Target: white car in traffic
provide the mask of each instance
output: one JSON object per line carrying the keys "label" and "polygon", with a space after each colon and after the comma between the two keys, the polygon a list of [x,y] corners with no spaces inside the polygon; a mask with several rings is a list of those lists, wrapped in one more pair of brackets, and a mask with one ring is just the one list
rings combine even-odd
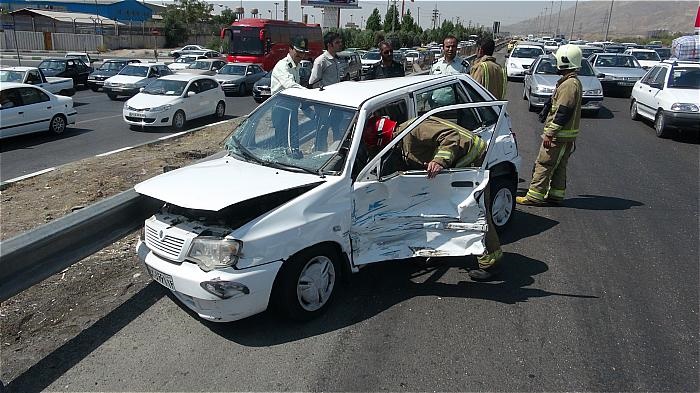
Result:
{"label": "white car in traffic", "polygon": [[163,77],[155,80],[133,97],[126,101],[123,108],[123,118],[130,128],[136,130],[146,127],[160,127],[171,126],[176,130],[182,130],[188,120],[211,115],[218,119],[224,118],[225,112],[225,97],[224,92],[219,84],[213,77],[188,74],[176,74]]}
{"label": "white car in traffic", "polygon": [[658,53],[654,50],[650,49],[638,49],[630,48],[625,51],[624,54],[633,55],[644,69],[648,69],[660,63],[661,62],[661,58]]}
{"label": "white car in traffic", "polygon": [[189,67],[193,63],[198,60],[208,59],[205,55],[201,54],[197,55],[198,54],[190,54],[184,55],[179,57],[173,62],[167,65],[172,71],[176,71],[185,69]]}
{"label": "white car in traffic", "polygon": [[103,86],[103,90],[111,100],[116,100],[118,96],[135,96],[141,89],[146,86],[156,79],[173,73],[164,63],[133,63],[127,65],[116,75],[105,80]]}
{"label": "white car in traffic", "polygon": [[0,86],[0,138],[4,138],[24,134],[49,131],[54,134],[63,134],[68,124],[75,124],[77,113],[73,106],[73,98],[55,95],[40,87],[27,84],[2,82]]}
{"label": "white car in traffic", "polygon": [[517,45],[509,55],[506,55],[506,69],[508,78],[524,78],[525,72],[539,56],[545,54],[542,47],[534,45]]}
{"label": "white car in traffic", "polygon": [[633,120],[644,118],[654,121],[654,126],[657,137],[670,137],[673,129],[686,129],[696,132],[700,131],[700,63],[694,62],[666,60],[653,67],[643,78],[635,83],[631,94],[630,115]]}
{"label": "white car in traffic", "polygon": [[[489,210],[497,230],[504,227],[513,216],[520,160],[505,102],[494,101],[492,95],[469,75],[417,76],[366,81],[358,88],[357,82],[342,82],[319,89],[285,89],[258,107],[233,132],[226,142],[227,156],[167,172],[134,186],[137,192],[164,202],[162,209],[145,221],[145,229],[136,249],[150,276],[173,292],[174,296],[204,319],[221,322],[240,319],[261,312],[275,303],[293,319],[310,319],[322,313],[333,299],[342,275],[379,261],[421,257],[481,255],[485,248],[486,215]],[[406,170],[397,161],[405,138],[412,138],[412,131],[434,116],[473,131],[488,146],[474,166],[447,168],[428,180],[426,170]],[[386,116],[406,126],[372,157],[363,141],[363,131],[378,116]],[[322,119],[335,119],[329,130]]]}

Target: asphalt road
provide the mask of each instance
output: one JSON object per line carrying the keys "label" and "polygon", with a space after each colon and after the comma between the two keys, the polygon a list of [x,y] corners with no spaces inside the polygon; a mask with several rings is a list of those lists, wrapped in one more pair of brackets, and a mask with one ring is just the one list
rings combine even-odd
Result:
{"label": "asphalt road", "polygon": [[[141,131],[131,131],[122,118],[122,109],[127,97],[120,97],[118,101],[111,101],[105,93],[84,89],[79,91],[72,97],[78,114],[76,124],[71,126],[62,135],[57,136],[46,133],[38,133],[3,139],[0,148],[0,180],[4,181],[52,167],[100,154],[158,139],[173,133],[169,128],[152,128]],[[258,105],[251,96],[226,98],[226,119],[249,114]],[[186,130],[208,124],[214,121],[210,118],[199,118],[186,123]]]}
{"label": "asphalt road", "polygon": [[[327,315],[302,325],[288,322],[270,312],[228,325],[207,323],[192,316],[158,285],[154,283],[9,383],[12,391],[264,391],[383,391],[698,391],[698,277],[698,196],[699,152],[697,135],[664,140],[655,137],[651,125],[629,120],[627,98],[605,98],[605,109],[597,119],[584,118],[577,147],[568,168],[569,180],[567,199],[563,207],[519,207],[513,225],[502,239],[505,258],[500,281],[477,283],[470,281],[463,267],[476,264],[474,258],[438,260],[427,267],[404,261],[373,265],[354,275]],[[510,82],[508,104],[523,161],[521,191],[527,188],[542,126],[521,99],[522,83]]]}

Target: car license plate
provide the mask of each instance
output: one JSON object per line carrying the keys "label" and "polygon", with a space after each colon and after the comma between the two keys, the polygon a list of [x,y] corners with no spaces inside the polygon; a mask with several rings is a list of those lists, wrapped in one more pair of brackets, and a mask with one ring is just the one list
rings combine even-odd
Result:
{"label": "car license plate", "polygon": [[619,82],[617,83],[621,86],[632,86],[636,83],[632,82]]}
{"label": "car license plate", "polygon": [[270,96],[271,94],[271,92],[269,91],[261,90],[260,93],[261,96]]}
{"label": "car license plate", "polygon": [[147,266],[149,273],[154,280],[173,291],[175,291],[174,285],[173,281],[172,276],[159,271],[149,266]]}
{"label": "car license plate", "polygon": [[129,115],[131,117],[144,118],[147,116],[143,113],[133,112],[130,112]]}

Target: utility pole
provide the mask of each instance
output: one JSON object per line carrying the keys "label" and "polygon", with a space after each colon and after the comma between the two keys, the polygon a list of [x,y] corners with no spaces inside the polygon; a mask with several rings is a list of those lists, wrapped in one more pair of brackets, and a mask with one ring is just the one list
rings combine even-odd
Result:
{"label": "utility pole", "polygon": [[548,8],[546,6],[544,9],[542,21],[542,26],[541,30],[543,36],[544,35],[546,22],[546,17]]}
{"label": "utility pole", "polygon": [[547,29],[551,37],[552,35],[553,37],[552,30],[552,19],[553,5],[553,1],[555,0],[551,0],[550,9],[549,19],[548,24],[548,29]]}
{"label": "utility pole", "polygon": [[572,39],[574,35],[575,23],[577,8],[578,0],[576,0],[574,13],[573,16],[571,31],[570,39]]}
{"label": "utility pole", "polygon": [[284,0],[284,9],[283,13],[284,21],[288,21],[288,0]]}
{"label": "utility pole", "polygon": [[613,8],[614,0],[611,0],[611,4],[608,19],[607,26],[606,30],[605,37],[604,41],[608,41],[608,37],[610,26],[611,21],[612,17],[612,12]]}
{"label": "utility pole", "polygon": [[437,8],[437,1],[435,4],[435,7],[432,13],[433,29],[433,30],[436,29],[436,28],[438,21],[439,10]]}
{"label": "utility pole", "polygon": [[396,19],[398,18],[397,11],[397,0],[393,0],[392,18],[392,32],[396,31],[395,30]]}
{"label": "utility pole", "polygon": [[275,8],[275,20],[278,20],[278,4],[279,4],[278,2],[274,2]]}
{"label": "utility pole", "polygon": [[[557,22],[556,35],[559,35],[560,33],[560,29],[559,31],[560,25],[560,21],[562,4],[563,0],[560,0],[560,4],[558,16]],[[288,0],[284,0],[286,1]]]}
{"label": "utility pole", "polygon": [[416,23],[417,21],[417,25],[420,29],[420,7],[417,7],[417,16]]}

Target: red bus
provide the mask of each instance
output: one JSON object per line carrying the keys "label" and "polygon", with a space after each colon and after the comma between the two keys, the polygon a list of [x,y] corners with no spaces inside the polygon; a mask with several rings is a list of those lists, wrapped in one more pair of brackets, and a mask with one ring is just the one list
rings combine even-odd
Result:
{"label": "red bus", "polygon": [[296,36],[305,36],[308,40],[310,61],[323,52],[323,40],[320,25],[316,24],[306,24],[298,22],[263,19],[241,19],[222,29],[221,36],[223,43],[222,52],[226,54],[228,62],[247,62],[261,64],[264,70],[270,71],[278,61],[284,58],[288,53],[290,39]]}

